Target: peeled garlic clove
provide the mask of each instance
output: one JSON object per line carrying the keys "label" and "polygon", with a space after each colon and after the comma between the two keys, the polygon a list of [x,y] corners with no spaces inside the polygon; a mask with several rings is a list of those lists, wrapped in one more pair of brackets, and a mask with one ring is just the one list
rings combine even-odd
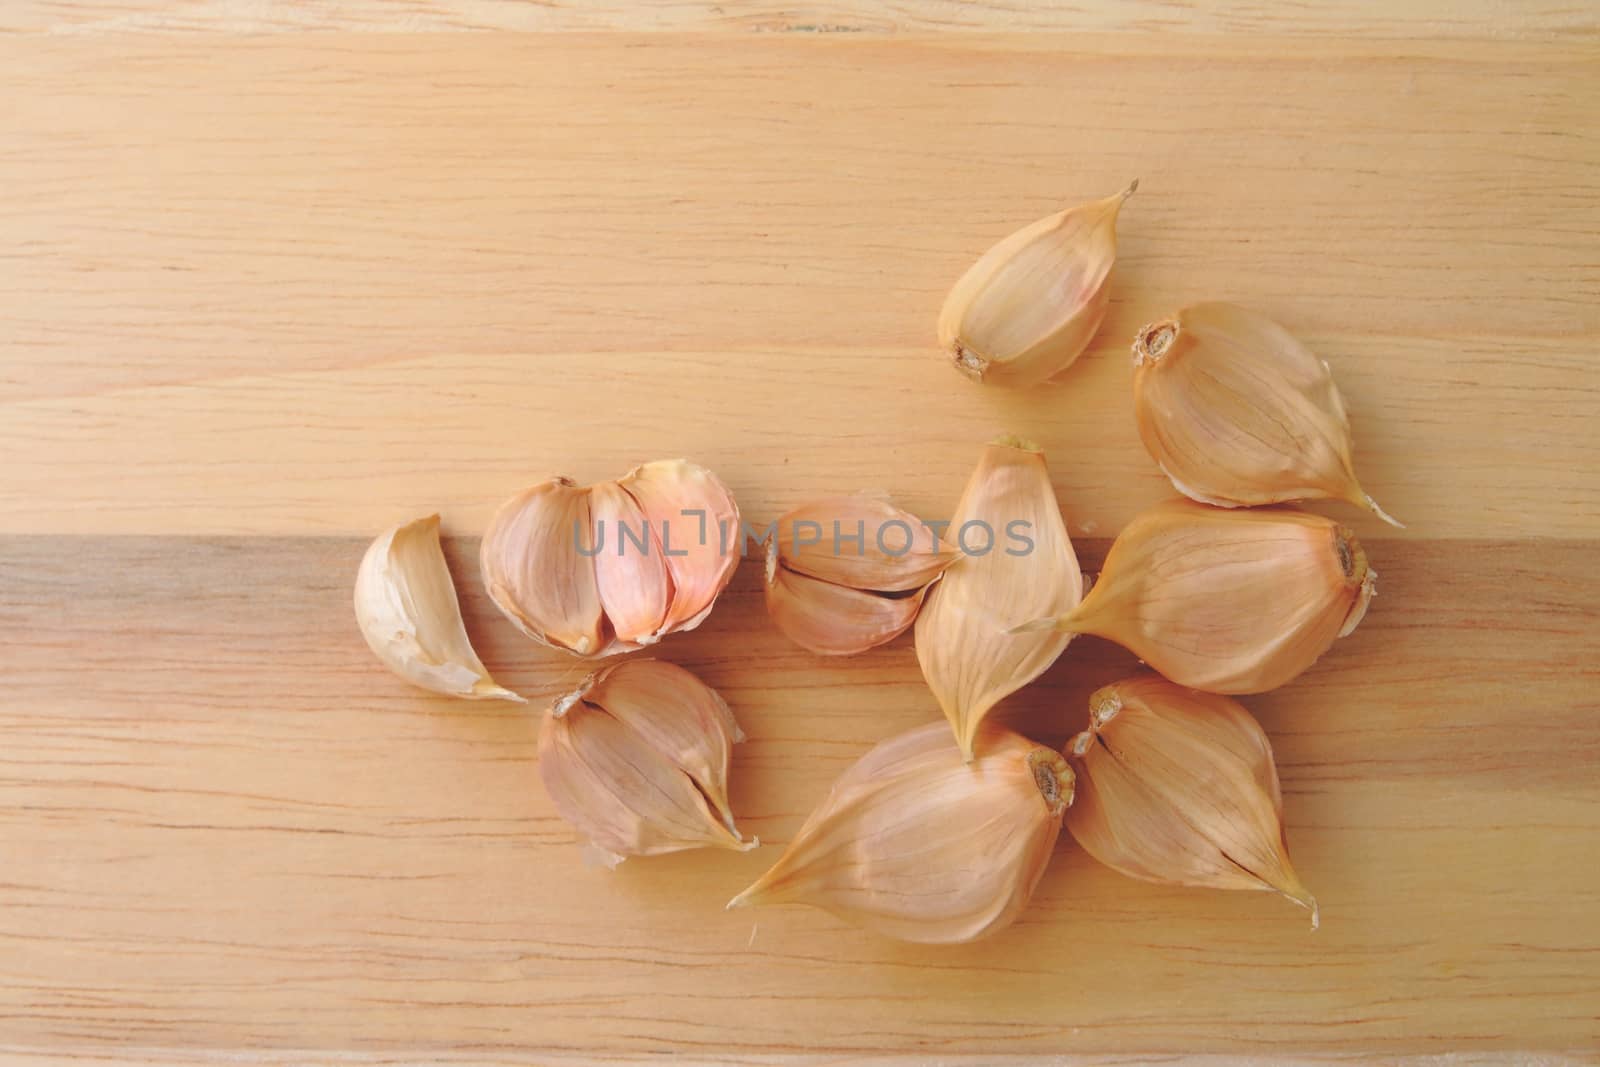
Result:
{"label": "peeled garlic clove", "polygon": [[903,592],[924,588],[959,556],[956,552],[941,548],[935,532],[915,516],[880,497],[862,494],[814,501],[788,512],[777,521],[775,540],[780,560],[788,570],[851,589],[881,592]]}
{"label": "peeled garlic clove", "polygon": [[964,554],[931,589],[915,625],[915,645],[922,672],[951,725],[963,754],[971,760],[978,727],[997,702],[1042,674],[1065,648],[1071,636],[1047,629],[1017,632],[1018,625],[1042,615],[1059,616],[1071,611],[1082,595],[1083,579],[1048,476],[1043,455],[1035,446],[1015,439],[1004,439],[987,446],[962,495],[947,536]]}
{"label": "peeled garlic clove", "polygon": [[1141,514],[1115,539],[1099,578],[1081,604],[1057,618],[1057,627],[1065,632],[1094,634],[1120,643],[1174,683],[1215,693],[1259,693],[1285,684],[1313,664],[1339,636],[1349,633],[1360,620],[1374,591],[1376,578],[1359,543],[1347,528],[1321,516],[1284,509],[1227,511],[1176,500]]}
{"label": "peeled garlic clove", "polygon": [[560,476],[535,485],[507,501],[492,518],[479,546],[481,569],[491,600],[521,631],[538,641],[585,656],[599,653],[603,643],[603,614],[592,560],[583,554],[594,550],[589,491]]}
{"label": "peeled garlic clove", "polygon": [[1256,312],[1227,303],[1202,303],[1143,328],[1134,345],[1135,414],[1144,444],[1178,490],[1195,500],[1227,507],[1259,505],[1306,499],[1342,499],[1369,510],[1392,525],[1400,526],[1361,489],[1353,469],[1351,428],[1330,368],[1281,326]]}
{"label": "peeled garlic clove", "polygon": [[1283,823],[1280,786],[1267,736],[1243,707],[1227,697],[1194,692],[1159,678],[1143,677],[1109,685],[1090,696],[1091,728],[1072,740],[1068,749],[1077,773],[1077,798],[1066,818],[1069,830],[1086,852],[1119,872],[1145,881],[1210,888],[1276,891],[1312,911],[1313,929],[1317,923],[1317,905],[1291,865]]}
{"label": "peeled garlic clove", "polygon": [[378,658],[399,676],[417,686],[438,693],[470,699],[500,699],[522,703],[525,699],[495,683],[470,644],[440,543],[438,515],[432,515],[387,531],[370,545],[361,562],[355,585],[354,602],[357,619],[366,641]]}
{"label": "peeled garlic clove", "polygon": [[737,506],[730,492],[711,471],[682,459],[645,463],[619,480],[620,486],[638,502],[656,537],[673,586],[673,594],[663,625],[663,632],[693,629],[707,616],[717,596],[728,583],[739,560],[740,521]]}
{"label": "peeled garlic clove", "polygon": [[880,744],[843,775],[775,865],[753,885],[729,902],[728,908],[792,902],[811,905],[888,936],[914,942],[951,943],[976,940],[1008,926],[1025,907],[1050,858],[1073,790],[1073,771],[1059,754],[1009,731],[987,728],[976,761],[964,764],[941,725],[933,723]]}
{"label": "peeled garlic clove", "polygon": [[617,639],[639,647],[657,641],[673,594],[665,558],[653,543],[647,517],[636,501],[617,482],[601,482],[590,488],[590,509],[595,532],[593,546],[599,548],[594,560],[597,591],[602,608]]}
{"label": "peeled garlic clove", "polygon": [[669,664],[644,659],[626,661],[591,675],[578,689],[557,701],[546,714],[539,740],[539,773],[561,817],[587,836],[593,845],[614,856],[653,855],[704,847],[744,850],[755,846],[740,837],[727,802],[727,772],[731,745],[743,737],[721,697],[688,671]]}
{"label": "peeled garlic clove", "polygon": [[780,630],[802,647],[821,655],[852,655],[891,641],[913,624],[927,589],[894,597],[838,585],[789,570],[781,562],[775,545],[770,545],[766,573],[766,605],[769,614]]}
{"label": "peeled garlic clove", "polygon": [[1014,232],[987,251],[957,282],[945,300],[939,321],[939,339],[959,370],[978,381],[1017,386],[1035,385],[1063,371],[1083,352],[1100,325],[1109,302],[1109,280],[1116,255],[1116,218],[1124,201],[1138,187],[1136,180],[1122,193],[1061,211]]}

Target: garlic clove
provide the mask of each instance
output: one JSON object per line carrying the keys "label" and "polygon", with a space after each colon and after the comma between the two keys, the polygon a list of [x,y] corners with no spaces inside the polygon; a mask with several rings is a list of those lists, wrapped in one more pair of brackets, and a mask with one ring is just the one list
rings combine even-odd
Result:
{"label": "garlic clove", "polygon": [[1088,345],[1100,325],[1109,302],[1109,281],[1116,255],[1116,222],[1121,206],[1137,187],[1136,180],[1122,193],[1061,211],[1016,231],[988,250],[957,282],[945,300],[939,320],[939,342],[960,370],[976,381],[1015,386],[1035,385],[1065,370]]}
{"label": "garlic clove", "polygon": [[931,724],[879,744],[841,777],[823,803],[813,812],[775,866],[727,905],[731,908],[791,902],[812,905],[887,936],[914,942],[957,943],[988,936],[1010,924],[1026,906],[1051,856],[1067,806],[1073,802],[1073,771],[1061,755],[1009,731],[986,728],[977,760],[965,764],[940,724]]}
{"label": "garlic clove", "polygon": [[775,539],[781,561],[788,570],[851,589],[881,592],[903,592],[924,588],[959,557],[957,552],[941,548],[936,533],[917,517],[882,498],[866,494],[817,500],[788,512],[777,521]]}
{"label": "garlic clove", "polygon": [[576,690],[556,702],[546,714],[539,740],[539,771],[547,791],[561,816],[586,836],[594,846],[616,857],[653,855],[704,847],[746,850],[756,845],[740,838],[726,805],[727,749],[739,735],[719,697],[690,673],[648,660],[628,660],[591,676]]}
{"label": "garlic clove", "polygon": [[738,563],[740,528],[737,507],[724,486],[707,470],[682,459],[644,464],[618,480],[580,489],[567,478],[553,478],[522,492],[502,506],[486,531],[480,552],[484,577],[493,601],[524,633],[545,644],[591,659],[633,651],[675,631],[691,629],[703,621]]}
{"label": "garlic clove", "polygon": [[766,604],[768,613],[780,630],[801,647],[821,655],[852,655],[889,642],[911,626],[923,602],[927,587],[905,595],[889,596],[834,584],[795,572],[782,565],[775,545],[769,545],[766,575]]}
{"label": "garlic clove", "polygon": [[1361,488],[1354,473],[1352,440],[1345,408],[1328,366],[1279,324],[1249,309],[1226,303],[1201,303],[1143,328],[1134,344],[1134,386],[1136,418],[1144,444],[1177,489],[1194,500],[1226,507],[1249,506],[1307,499],[1346,500],[1399,527]]}
{"label": "garlic clove", "polygon": [[739,539],[742,534],[737,506],[730,492],[711,471],[683,459],[650,462],[636,468],[618,481],[622,488],[635,499],[649,522],[668,571],[674,592],[662,627],[664,632],[693,629],[705,619],[719,593],[728,583],[739,560]]}
{"label": "garlic clove", "polygon": [[1174,683],[1214,693],[1240,694],[1262,692],[1285,684],[1313,664],[1338,637],[1353,630],[1366,610],[1376,580],[1361,546],[1348,529],[1325,517],[1286,509],[1227,511],[1175,500],[1141,514],[1116,538],[1096,583],[1080,604],[1056,619],[1058,630],[1094,634],[1120,643]]}
{"label": "garlic clove", "polygon": [[1313,928],[1317,925],[1317,906],[1290,862],[1282,817],[1281,792],[1270,745],[1264,732],[1243,707],[1227,697],[1190,691],[1158,677],[1146,676],[1106,686],[1091,696],[1091,728],[1072,740],[1068,750],[1077,773],[1078,795],[1066,819],[1073,837],[1097,860],[1130,877],[1159,883],[1227,889],[1276,891],[1311,911]]}
{"label": "garlic clove", "polygon": [[634,498],[615,482],[600,482],[590,488],[590,508],[594,531],[596,589],[601,606],[618,641],[637,647],[658,641],[673,593],[666,562],[652,536],[644,513]]}
{"label": "garlic clove", "polygon": [[479,545],[481,570],[491,600],[514,625],[538,642],[586,656],[600,653],[603,641],[603,616],[592,562],[583,555],[594,549],[588,490],[561,476],[537,484],[505,502],[493,517]]}
{"label": "garlic clove", "polygon": [[440,542],[438,515],[431,515],[387,531],[374,540],[362,558],[355,585],[354,604],[358,623],[370,648],[387,667],[412,684],[437,693],[471,699],[501,699],[524,704],[525,698],[495,683],[470,644]]}
{"label": "garlic clove", "polygon": [[689,776],[730,831],[735,828],[726,790],[732,746],[744,737],[724,699],[687,669],[668,662],[651,659],[633,659],[595,673],[575,698],[600,708],[639,735],[653,749]]}
{"label": "garlic clove", "polygon": [[[1084,587],[1081,572],[1051,485],[1043,454],[1033,445],[1014,439],[1003,439],[987,446],[963,493],[950,527],[950,539],[965,553],[930,590],[915,625],[916,654],[924,676],[951,725],[963,754],[971,760],[978,727],[997,702],[1041,675],[1066,647],[1071,635],[1046,629],[1017,632],[1018,624],[1042,615],[1063,616],[1078,604]],[[988,542],[988,552],[976,552]]]}

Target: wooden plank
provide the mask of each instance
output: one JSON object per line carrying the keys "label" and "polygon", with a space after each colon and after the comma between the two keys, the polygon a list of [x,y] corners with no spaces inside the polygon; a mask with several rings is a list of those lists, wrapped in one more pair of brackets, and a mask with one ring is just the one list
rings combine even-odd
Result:
{"label": "wooden plank", "polygon": [[244,0],[20,0],[0,10],[0,32],[89,33],[161,32],[266,33],[333,30],[354,32],[581,31],[767,33],[1074,32],[1338,34],[1350,38],[1534,38],[1597,33],[1600,19],[1590,6],[1559,2],[1504,4],[1486,0],[1421,0],[1400,5],[1374,0],[1264,4],[1254,0],[1201,3],[1142,0],[1113,4],[1088,4],[1054,0],[1024,4],[1010,0],[808,0],[798,3],[708,3],[643,4],[612,0],[589,3],[523,3],[516,0],[284,0],[268,4]]}
{"label": "wooden plank", "polygon": [[[1366,623],[1294,686],[1248,701],[1276,741],[1296,862],[1323,904],[1323,929],[1311,934],[1300,911],[1268,896],[1160,889],[1114,876],[1066,842],[1020,925],[980,945],[942,949],[887,943],[805,908],[724,914],[720,904],[770,862],[835,776],[872,743],[932,714],[908,642],[829,667],[788,645],[762,621],[755,568],[746,566],[705,627],[661,646],[723,691],[751,736],[736,753],[732,796],[743,825],[768,845],[752,854],[699,853],[590,870],[536,783],[533,714],[437,699],[406,688],[373,661],[354,629],[347,596],[362,543],[343,538],[10,537],[0,538],[0,866],[0,1024],[10,1045],[39,1048],[444,1049],[507,1057],[540,1053],[865,1054],[1379,1051],[1550,1049],[1593,1046],[1600,975],[1599,788],[1590,763],[1600,732],[1592,651],[1595,543],[1379,542],[1372,547],[1388,582]],[[1039,683],[1008,703],[1007,721],[1050,742],[1081,726],[1085,694],[1133,667],[1126,655],[1084,638]],[[572,661],[532,646],[496,617],[476,585],[473,541],[448,541],[470,627],[495,674],[531,695],[553,693],[580,672]],[[1083,546],[1093,567],[1106,545]]]}
{"label": "wooden plank", "polygon": [[[966,474],[975,443],[1008,428],[1043,442],[1080,530],[1110,530],[1163,492],[1126,420],[1125,343],[1140,323],[1201,296],[1246,299],[1286,321],[1334,363],[1354,409],[1368,488],[1427,537],[1595,536],[1596,391],[1585,368],[1600,328],[1596,133],[1589,103],[1600,88],[1593,49],[1457,44],[1429,57],[1325,48],[1310,64],[1286,58],[1280,41],[1214,43],[1201,53],[1154,38],[896,40],[486,36],[11,40],[0,59],[30,90],[9,100],[12,133],[0,158],[0,223],[13,240],[0,262],[0,296],[13,308],[0,335],[0,453],[29,461],[0,465],[0,529],[20,532],[359,533],[434,507],[471,533],[503,494],[547,468],[604,478],[641,459],[688,452],[727,475],[756,518],[816,492],[879,485],[938,515]],[[1137,174],[1145,181],[1125,217],[1117,297],[1100,341],[1061,387],[1017,394],[976,389],[941,368],[929,334],[945,286],[976,253],[1019,221]],[[1262,79],[1286,79],[1296,91],[1261,96]]]}
{"label": "wooden plank", "polygon": [[[632,1062],[669,1053],[697,1062],[1133,1062],[1183,1053],[1213,1064],[1414,1057],[1584,1063],[1600,1045],[1600,782],[1596,782],[1600,404],[1591,358],[1599,334],[1600,14],[1556,3],[1136,4],[520,4],[492,0],[20,2],[0,11],[0,399],[0,1057],[10,1062]],[[989,943],[946,950],[895,945],[801,908],[727,915],[719,906],[771,861],[836,775],[875,741],[935,714],[907,641],[843,663],[803,655],[764,623],[757,568],[746,564],[704,628],[661,647],[724,691],[752,736],[735,760],[733,804],[766,848],[589,869],[535,781],[536,712],[445,702],[408,690],[371,660],[350,618],[350,580],[366,538],[390,523],[441,508],[474,639],[501,680],[543,700],[586,670],[515,635],[480,594],[473,541],[499,498],[552,469],[597,480],[644,459],[688,453],[723,473],[757,523],[820,493],[880,486],[926,516],[947,514],[983,440],[1009,428],[1042,442],[1089,570],[1126,518],[1167,492],[1130,425],[1126,340],[1179,302],[1243,299],[1284,320],[1332,363],[1351,404],[1367,488],[1413,526],[1400,535],[1351,514],[1380,573],[1380,596],[1364,626],[1286,690],[1250,700],[1278,749],[1297,864],[1323,902],[1323,930],[1268,897],[1163,890],[1117,878],[1064,842],[1025,921]],[[1137,177],[1112,311],[1098,342],[1060,386],[1017,394],[977,389],[938,365],[931,325],[946,286],[980,250],[1022,221]],[[1078,728],[1089,691],[1135,668],[1126,653],[1085,638],[1002,714],[1050,743]]]}
{"label": "wooden plank", "polygon": [[[1596,51],[1459,46],[1438,57],[1320,54],[1296,62],[1281,41],[1200,50],[1112,38],[923,42],[511,36],[14,40],[0,43],[0,65],[30,90],[10,99],[0,218],[10,244],[0,266],[8,361],[0,396],[22,398],[449,354],[929,346],[943,292],[978,252],[1023,221],[1141,177],[1141,191],[1124,214],[1116,312],[1099,351],[1117,353],[1141,320],[1196,298],[1252,299],[1314,336],[1361,331],[1397,344],[1410,338],[1567,339],[1581,352],[1600,329],[1600,267],[1589,252],[1600,228],[1600,147],[1590,106],[1600,89]],[[1261,79],[1294,82],[1296,92],[1262,95]]]}
{"label": "wooden plank", "polygon": [[[439,509],[455,532],[479,533],[501,499],[540,477],[562,472],[587,482],[612,477],[647,459],[689,454],[727,479],[749,521],[760,526],[807,499],[866,488],[883,489],[930,519],[948,516],[984,442],[1005,429],[1023,433],[1044,447],[1074,532],[1106,534],[1172,491],[1140,444],[1129,408],[1129,364],[1121,351],[1096,354],[1059,387],[1023,392],[982,391],[942,366],[931,349],[761,350],[610,354],[544,353],[390,361],[342,370],[247,377],[6,404],[0,451],[30,461],[0,465],[0,530],[15,532],[366,533]],[[1360,466],[1369,491],[1423,537],[1517,536],[1593,538],[1600,530],[1600,390],[1571,342],[1497,343],[1307,335],[1318,350],[1334,355],[1357,431]],[[1382,528],[1350,506],[1329,508],[1364,533]],[[1121,317],[1116,326],[1131,336],[1137,320]]]}

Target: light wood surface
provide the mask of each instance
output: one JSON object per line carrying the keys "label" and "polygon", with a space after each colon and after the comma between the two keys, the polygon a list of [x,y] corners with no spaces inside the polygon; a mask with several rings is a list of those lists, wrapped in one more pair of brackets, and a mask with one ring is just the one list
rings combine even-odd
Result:
{"label": "light wood surface", "polygon": [[[18,1061],[571,1062],[677,1053],[688,1061],[987,1062],[990,1056],[1336,1058],[1440,1054],[1591,1059],[1600,1047],[1600,668],[1595,664],[1600,534],[1600,17],[1586,4],[872,4],[156,3],[21,2],[0,10],[0,1058]],[[1331,362],[1353,412],[1362,480],[1410,528],[1394,533],[1350,513],[1382,578],[1365,624],[1290,688],[1246,701],[1275,739],[1297,867],[1322,902],[1322,930],[1267,896],[1159,889],[1101,870],[1066,839],[1023,921],[989,942],[951,949],[895,945],[803,908],[724,914],[721,904],[769,864],[838,774],[875,741],[935,716],[907,638],[855,660],[824,661],[791,647],[764,623],[757,567],[745,565],[704,627],[659,649],[724,692],[750,736],[734,759],[733,805],[761,850],[680,855],[591,871],[537,784],[533,714],[427,697],[385,673],[361,643],[348,604],[359,553],[380,528],[439,509],[471,633],[498,680],[537,698],[559,691],[584,668],[523,640],[492,611],[477,582],[475,541],[498,500],[546,472],[598,480],[645,459],[688,454],[722,474],[754,521],[822,493],[881,487],[929,518],[948,514],[984,439],[1009,429],[1041,441],[1087,570],[1127,518],[1168,493],[1130,423],[1127,344],[1142,321],[1206,297],[1245,300],[1285,322]],[[1061,384],[1017,395],[981,390],[942,366],[931,335],[942,291],[984,247],[1020,223],[1135,178],[1110,316],[1093,349]],[[1019,729],[1057,743],[1081,726],[1088,691],[1133,669],[1126,653],[1086,638],[1003,712]]]}

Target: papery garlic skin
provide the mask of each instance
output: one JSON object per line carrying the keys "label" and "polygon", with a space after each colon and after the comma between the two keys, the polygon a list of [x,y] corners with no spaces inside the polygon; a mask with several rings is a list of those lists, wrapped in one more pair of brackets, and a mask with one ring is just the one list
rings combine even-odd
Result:
{"label": "papery garlic skin", "polygon": [[731,746],[744,738],[721,696],[685,669],[662,661],[635,658],[598,671],[549,708],[539,738],[539,774],[558,812],[614,863],[627,856],[647,856],[704,847],[746,850],[756,846],[738,833],[726,795]]}
{"label": "papery garlic skin", "polygon": [[391,529],[374,540],[362,558],[355,583],[354,604],[358,624],[370,648],[389,669],[413,685],[438,693],[469,699],[498,699],[521,703],[526,699],[494,682],[470,644],[440,542],[438,515],[434,514]]}
{"label": "papery garlic skin", "polygon": [[1120,643],[1174,683],[1212,693],[1247,694],[1278,688],[1309,668],[1337,639],[1355,629],[1375,591],[1376,576],[1354,534],[1330,518],[1286,509],[1222,510],[1186,501],[1171,501],[1141,514],[1117,537],[1090,592],[1076,608],[1056,618],[1057,630],[1093,634]]}
{"label": "papery garlic skin", "polygon": [[766,606],[770,618],[784,634],[801,647],[820,655],[835,656],[855,655],[893,640],[912,625],[924,600],[926,588],[894,597],[838,585],[790,570],[781,564],[775,544],[769,547],[766,569]]}
{"label": "papery garlic skin", "polygon": [[814,501],[786,513],[774,525],[767,552],[766,603],[768,613],[780,630],[807,650],[823,655],[852,655],[886,643],[912,626],[930,584],[959,557],[957,552],[941,548],[936,533],[922,521],[878,495],[860,494]]}
{"label": "papery garlic skin", "polygon": [[1192,691],[1152,675],[1105,686],[1090,697],[1091,728],[1074,738],[1066,750],[1077,772],[1077,798],[1067,816],[1067,826],[1078,843],[1097,860],[1130,877],[1158,883],[1226,889],[1276,891],[1311,911],[1314,929],[1318,918],[1316,902],[1300,880],[1290,860],[1282,816],[1281,791],[1270,744],[1263,730],[1242,706],[1228,697]]}
{"label": "papery garlic skin", "polygon": [[925,587],[959,557],[957,553],[941,543],[937,534],[918,518],[879,495],[864,493],[812,501],[788,512],[775,523],[775,545],[780,560],[787,569],[840,586],[885,593],[913,591]]}
{"label": "papery garlic skin", "polygon": [[[602,482],[590,487],[590,513],[597,539],[607,530],[613,542],[608,546],[602,542],[594,566],[599,603],[619,643],[641,646],[657,641],[673,599],[673,588],[666,556],[650,544],[649,520],[635,498],[617,482]],[[637,542],[624,539],[623,530],[637,531]]]}
{"label": "papery garlic skin", "polygon": [[1353,466],[1353,445],[1346,409],[1328,366],[1279,324],[1249,309],[1226,303],[1201,303],[1142,329],[1134,345],[1134,388],[1136,420],[1146,448],[1179,491],[1197,501],[1227,507],[1252,506],[1308,499],[1337,499],[1350,502],[1399,527],[1360,487]]}
{"label": "papery garlic skin", "polygon": [[958,370],[979,382],[1025,387],[1043,382],[1069,367],[1089,344],[1100,325],[1109,303],[1109,280],[1116,256],[1116,219],[1123,203],[1137,188],[1137,180],[1119,194],[1066,209],[1019,229],[992,247],[965,272],[946,297],[939,319],[939,342]]}
{"label": "papery garlic skin", "polygon": [[[1007,438],[987,446],[960,499],[946,539],[960,547],[963,529],[970,523],[992,535],[990,552],[963,554],[931,589],[915,623],[915,648],[923,675],[953,729],[962,754],[971,760],[978,728],[997,702],[1044,673],[1066,647],[1071,634],[1047,630],[1018,631],[1018,625],[1043,615],[1060,616],[1072,611],[1082,596],[1083,578],[1048,475],[1043,454],[1030,443]],[[1028,551],[1014,550],[1005,537],[1014,523],[1022,523],[1033,545]]]}
{"label": "papery garlic skin", "polygon": [[1048,863],[1073,794],[1074,773],[1061,755],[1007,730],[985,728],[976,761],[964,763],[941,723],[910,731],[875,747],[836,782],[826,800],[813,812],[777,863],[753,885],[729,902],[729,908],[792,902],[819,907],[855,924],[903,941],[956,944],[986,937],[1009,925],[1023,911]]}
{"label": "papery garlic skin", "polygon": [[740,519],[733,496],[711,471],[682,459],[645,463],[616,480],[582,488],[563,476],[545,480],[512,497],[497,511],[484,535],[480,550],[481,569],[492,601],[524,634],[546,645],[592,660],[651,646],[667,634],[695,628],[705,619],[739,563]]}
{"label": "papery garlic skin", "polygon": [[641,465],[619,479],[618,484],[637,500],[658,539],[665,529],[667,535],[659,542],[671,579],[673,594],[663,626],[663,633],[694,629],[707,617],[717,596],[725,588],[739,562],[740,514],[730,490],[710,471],[685,459],[655,461]]}
{"label": "papery garlic skin", "polygon": [[492,519],[480,543],[480,567],[491,600],[520,631],[539,642],[583,656],[599,655],[604,641],[604,615],[596,582],[594,562],[582,554],[594,545],[589,492],[565,477],[556,477],[531,487],[504,503]]}

